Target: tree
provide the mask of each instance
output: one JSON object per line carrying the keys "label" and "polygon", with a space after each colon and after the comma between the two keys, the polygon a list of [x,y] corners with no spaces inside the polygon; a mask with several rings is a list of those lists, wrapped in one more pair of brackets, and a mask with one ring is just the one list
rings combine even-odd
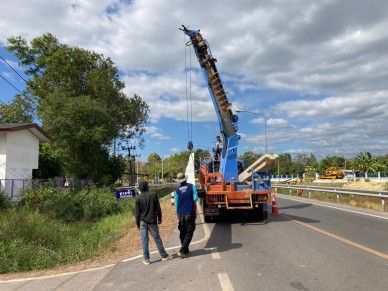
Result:
{"label": "tree", "polygon": [[315,156],[312,153],[309,155],[305,153],[301,154],[297,154],[294,159],[293,163],[293,173],[299,174],[300,175],[306,172],[306,168],[311,169],[316,169],[318,166]]}
{"label": "tree", "polygon": [[253,164],[254,162],[262,156],[262,154],[256,154],[251,151],[247,151],[249,152],[246,152],[242,155],[238,157],[238,159],[244,161],[244,168],[246,168]]}
{"label": "tree", "polygon": [[344,168],[345,164],[345,159],[344,157],[334,156],[326,156],[326,158],[322,159],[319,164],[318,169],[318,171],[320,175],[324,175],[327,168],[332,167]]}
{"label": "tree", "polygon": [[[293,169],[293,163],[292,158],[290,153],[283,153],[285,154],[280,154],[278,158],[279,165],[279,169],[280,175],[287,175],[294,174]],[[274,170],[275,172],[275,169]]]}
{"label": "tree", "polygon": [[377,173],[377,172],[386,170],[386,167],[383,160],[379,160],[379,159],[373,156],[372,156],[370,152],[366,152],[364,153],[359,153],[355,159],[353,160],[352,169],[356,171],[363,172]]}
{"label": "tree", "polygon": [[51,179],[57,176],[62,176],[63,174],[62,151],[59,149],[54,149],[50,143],[45,143],[40,145],[39,152],[39,168],[33,170],[33,179]]}
{"label": "tree", "polygon": [[159,164],[161,164],[161,157],[156,153],[152,153],[148,156],[147,160],[147,164],[148,172],[150,176],[151,179],[153,179],[157,176],[160,176],[161,174],[161,169],[159,173],[159,171],[158,166],[159,168]]}
{"label": "tree", "polygon": [[63,150],[64,171],[69,175],[75,178],[90,178],[98,182],[104,177],[111,175],[110,171],[112,167],[109,151],[110,146],[115,139],[121,142],[131,139],[136,139],[142,148],[144,140],[143,136],[148,119],[148,105],[136,94],[131,99],[121,92],[125,85],[118,79],[118,70],[110,59],[98,54],[83,49],[62,44],[51,34],[44,34],[43,36],[33,39],[30,46],[20,37],[14,37],[7,39],[10,44],[7,48],[19,58],[21,65],[27,67],[25,74],[30,76],[27,82],[27,90],[28,96],[36,96],[37,114],[41,120],[43,129],[54,137],[53,148]]}
{"label": "tree", "polygon": [[32,123],[34,119],[35,113],[35,108],[33,100],[19,94],[17,94],[9,104],[4,104],[0,103],[0,123]]}
{"label": "tree", "polygon": [[177,174],[181,172],[184,173],[186,169],[187,165],[190,155],[191,151],[183,151],[182,153],[176,154],[165,159],[164,164],[164,178],[167,180],[172,181],[176,178]]}

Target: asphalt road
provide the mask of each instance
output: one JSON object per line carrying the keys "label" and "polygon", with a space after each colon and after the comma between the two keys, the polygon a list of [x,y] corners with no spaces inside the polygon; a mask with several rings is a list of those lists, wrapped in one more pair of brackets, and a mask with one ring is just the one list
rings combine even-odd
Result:
{"label": "asphalt road", "polygon": [[[279,215],[272,215],[269,223],[265,225],[253,222],[235,221],[230,222],[202,224],[200,219],[197,220],[197,228],[191,249],[191,256],[185,259],[177,258],[171,261],[162,262],[157,254],[151,254],[151,265],[143,266],[141,258],[134,258],[95,270],[45,278],[0,282],[0,290],[173,290],[363,290],[388,290],[388,215],[380,213],[318,202],[313,202],[303,199],[295,202],[288,197],[281,198],[278,194]],[[178,234],[174,233],[166,245],[170,253],[176,254],[179,245]]]}

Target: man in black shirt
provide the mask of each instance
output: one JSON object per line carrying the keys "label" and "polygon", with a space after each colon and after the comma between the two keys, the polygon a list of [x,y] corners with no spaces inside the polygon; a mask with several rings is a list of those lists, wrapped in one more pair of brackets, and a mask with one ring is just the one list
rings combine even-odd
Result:
{"label": "man in black shirt", "polygon": [[170,260],[173,258],[172,256],[167,254],[163,246],[162,240],[159,234],[158,224],[162,224],[162,213],[159,201],[155,192],[149,191],[149,187],[147,181],[139,181],[139,187],[141,194],[136,197],[136,205],[135,212],[136,222],[137,226],[140,231],[141,238],[142,242],[143,252],[143,262],[146,266],[150,264],[149,239],[148,232],[150,232],[154,240],[163,261]]}

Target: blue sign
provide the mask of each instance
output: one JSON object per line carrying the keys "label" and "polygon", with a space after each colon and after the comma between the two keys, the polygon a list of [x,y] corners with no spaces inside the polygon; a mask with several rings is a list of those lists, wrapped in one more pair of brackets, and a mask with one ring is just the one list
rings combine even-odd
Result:
{"label": "blue sign", "polygon": [[136,196],[136,192],[135,189],[119,189],[121,190],[116,190],[116,197],[117,199],[124,198],[134,197]]}

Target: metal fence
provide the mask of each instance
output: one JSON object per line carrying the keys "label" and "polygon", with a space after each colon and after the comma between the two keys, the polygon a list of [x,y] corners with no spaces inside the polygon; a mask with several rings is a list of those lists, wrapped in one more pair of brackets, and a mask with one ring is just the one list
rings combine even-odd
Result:
{"label": "metal fence", "polygon": [[318,192],[331,193],[336,194],[336,199],[337,203],[340,203],[340,194],[359,196],[371,197],[381,199],[381,211],[385,212],[385,199],[388,199],[388,191],[365,190],[363,189],[351,189],[332,187],[313,186],[293,185],[276,184],[272,184],[272,188],[277,192],[277,188],[284,189],[290,189],[290,195],[292,195],[292,190],[296,190],[308,191],[308,198],[311,199],[312,192]]}
{"label": "metal fence", "polygon": [[92,184],[89,179],[71,179],[73,180],[59,178],[57,179],[0,179],[0,193],[4,192],[10,200],[16,201],[22,199],[23,191],[36,189],[43,185],[50,185],[55,187],[64,188],[77,188],[87,186]]}

